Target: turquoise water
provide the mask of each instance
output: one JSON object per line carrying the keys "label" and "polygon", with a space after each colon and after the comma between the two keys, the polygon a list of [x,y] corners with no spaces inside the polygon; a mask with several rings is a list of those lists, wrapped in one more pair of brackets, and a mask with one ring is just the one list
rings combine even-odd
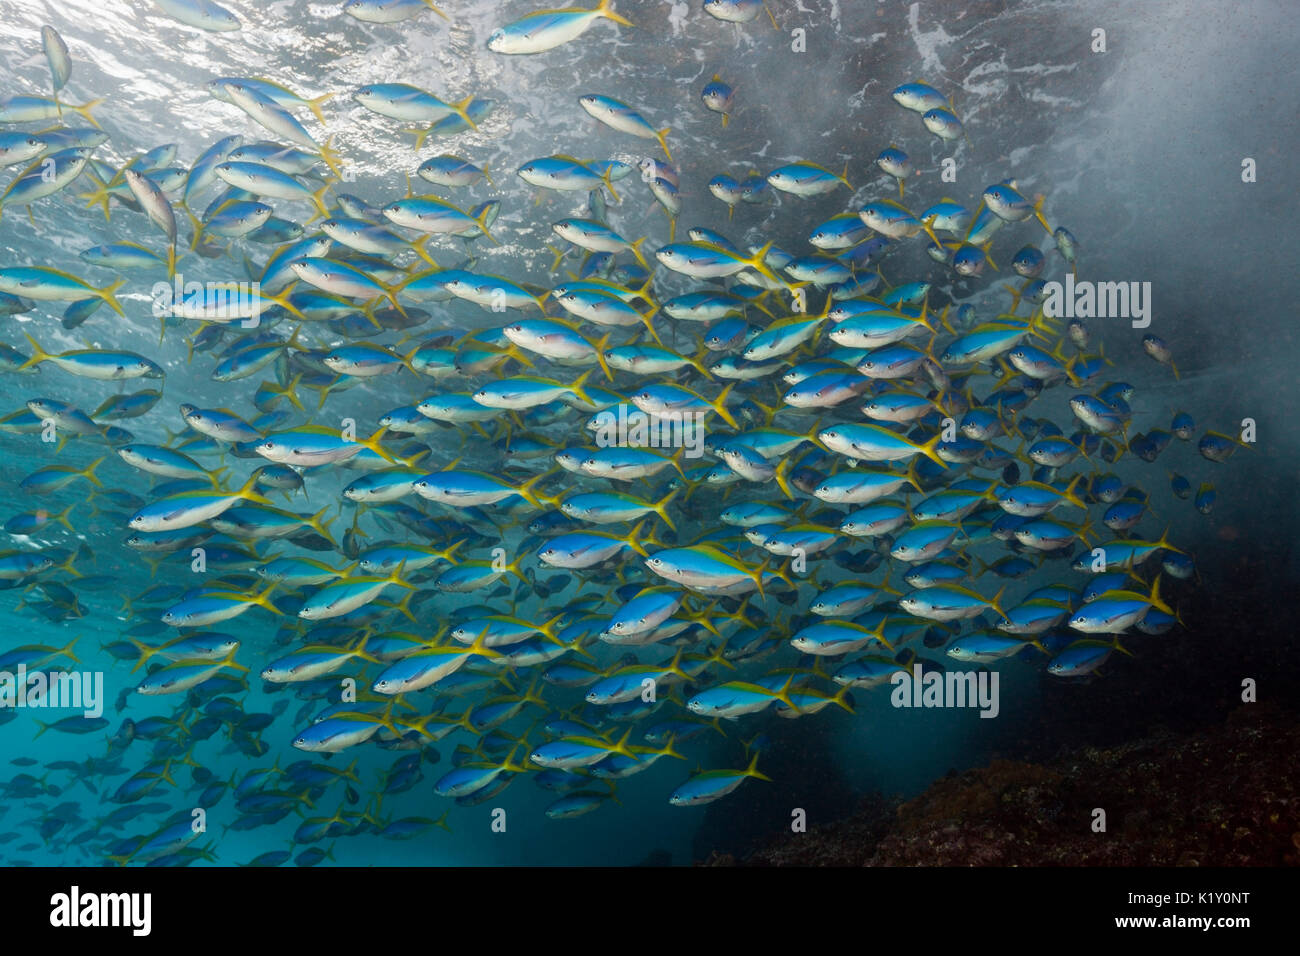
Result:
{"label": "turquoise water", "polygon": [[[464,207],[499,199],[498,245],[436,236],[427,247],[438,264],[553,287],[550,222],[587,213],[587,193],[533,190],[513,171],[548,153],[638,163],[658,147],[595,123],[574,100],[597,91],[630,104],[668,134],[683,203],[675,238],[703,225],[746,247],[771,243],[805,256],[808,231],[834,214],[898,195],[871,160],[891,142],[909,151],[918,169],[903,203],[917,209],[950,195],[973,208],[985,186],[1013,178],[1079,240],[1080,278],[1153,283],[1151,328],[1099,318],[1091,330],[1112,363],[1084,391],[1115,380],[1133,384],[1131,435],[1168,426],[1174,411],[1188,411],[1198,428],[1237,434],[1245,417],[1258,423],[1259,442],[1217,465],[1176,439],[1154,464],[1127,458],[1107,470],[1150,493],[1150,512],[1132,534],[1154,542],[1162,532],[1196,558],[1197,578],[1162,584],[1179,605],[1218,590],[1242,556],[1270,554],[1260,586],[1294,579],[1288,496],[1296,469],[1294,334],[1285,318],[1297,291],[1284,230],[1294,216],[1285,160],[1295,144],[1295,78],[1279,4],[1227,11],[1211,5],[1148,4],[1133,12],[1093,3],[970,4],[770,3],[778,23],[721,24],[693,5],[679,22],[670,3],[624,0],[615,6],[635,28],[600,22],[564,47],[534,56],[499,56],[484,47],[492,29],[528,13],[528,5],[447,1],[450,24],[427,11],[399,24],[364,25],[332,3],[227,4],[246,24],[238,33],[201,33],[137,4],[0,2],[0,96],[49,94],[39,27],[51,24],[67,42],[74,66],[63,101],[104,100],[92,112],[110,138],[93,155],[116,168],[149,147],[174,142],[183,169],[220,137],[272,138],[236,107],[213,98],[204,84],[218,76],[261,76],[325,102],[325,133],[346,164],[336,188],[378,205],[400,198],[418,162],[445,151],[489,166],[493,182],[434,192]],[[854,689],[855,715],[833,707],[790,721],[766,712],[703,734],[616,788],[617,800],[570,821],[545,816],[558,796],[521,774],[497,798],[463,807],[431,790],[473,738],[463,730],[428,746],[416,786],[375,803],[376,782],[401,754],[367,743],[324,760],[291,746],[310,718],[294,685],[268,693],[257,672],[307,638],[283,629],[297,611],[286,589],[283,619],[259,608],[214,628],[238,636],[249,687],[231,695],[245,715],[276,713],[255,756],[234,748],[225,726],[208,740],[133,741],[121,756],[74,773],[48,764],[103,758],[125,719],[201,715],[204,697],[126,695],[144,675],[103,650],[132,625],[155,620],[169,602],[122,604],[154,585],[198,586],[186,549],[151,568],[125,541],[133,508],[80,481],[44,497],[18,487],[37,468],[106,459],[96,472],[105,486],[153,501],[155,484],[96,436],[51,444],[9,428],[0,434],[6,516],[73,505],[71,533],[56,524],[7,545],[19,551],[88,548],[73,565],[96,589],[55,570],[0,593],[8,647],[75,643],[79,669],[103,674],[106,729],[79,736],[37,726],[73,713],[20,708],[0,728],[0,780],[10,780],[1,859],[9,863],[95,863],[194,807],[207,779],[241,781],[249,771],[311,759],[338,770],[357,760],[357,781],[335,783],[280,821],[241,832],[233,793],[207,809],[207,831],[192,842],[225,866],[285,848],[303,819],[370,810],[378,821],[447,816],[448,825],[401,842],[361,831],[314,842],[341,864],[634,864],[664,850],[678,864],[736,846],[736,832],[788,831],[789,807],[828,817],[868,790],[913,794],[947,771],[1075,733],[1051,724],[1060,684],[1044,674],[1043,659],[1002,661],[1000,718],[955,709],[912,711],[891,707],[887,688]],[[217,350],[188,354],[197,323],[173,319],[160,345],[148,291],[164,270],[124,271],[123,318],[103,307],[74,329],[61,322],[63,302],[6,317],[5,344],[30,355],[26,332],[50,353],[89,347],[139,352],[164,367],[164,381],[93,382],[45,363],[37,375],[3,374],[4,413],[46,396],[91,412],[113,394],[161,387],[163,399],[143,417],[116,422],[139,442],[162,444],[181,432],[180,402],[256,417],[251,397],[262,379],[291,379],[283,363],[235,383],[212,381]],[[90,245],[131,240],[161,252],[163,234],[139,212],[115,202],[110,220],[77,196],[93,185],[85,174],[65,191],[0,217],[0,267],[54,266],[103,287],[117,276],[77,258]],[[923,237],[901,241],[879,267],[888,283],[931,282],[932,306],[971,304],[983,322],[1007,309],[1011,256],[1028,242],[1048,251],[1047,278],[1062,278],[1065,264],[1034,220],[1006,225],[990,248],[999,271],[963,281],[925,257]],[[530,583],[511,580],[469,595],[422,595],[412,623],[393,613],[379,624],[431,639],[472,603],[540,622],[592,595],[607,618],[620,582],[608,572],[542,595],[532,585],[556,575],[529,558]],[[495,102],[475,129],[425,141],[418,153],[399,122],[360,107],[351,91],[376,82],[411,82],[451,102],[471,95]],[[445,384],[401,370],[332,392],[312,421],[336,428],[348,417],[368,436],[385,413],[439,391],[474,391],[490,374]],[[719,172],[738,178],[804,159],[847,174],[853,189],[728,210],[706,187]],[[774,656],[695,675],[691,690],[807,664],[785,643],[816,587],[805,582],[790,603],[756,598],[765,635],[782,639]],[[394,451],[427,445],[426,471],[461,463],[517,482],[546,468],[539,460],[507,473],[481,435],[460,426],[389,444]],[[738,500],[786,501],[774,482],[699,489],[677,504],[677,545],[720,530],[720,510]],[[669,242],[667,218],[634,168],[610,201],[610,224],[651,251]],[[499,329],[501,316],[459,300],[420,304],[430,317],[416,330],[363,336],[404,352],[439,333]],[[745,767],[757,734],[760,766],[774,782],[749,781],[709,809],[672,807],[667,797],[697,769]],[[889,97],[895,85],[922,79],[949,95],[970,139],[940,141]],[[328,467],[306,474],[307,492],[275,504],[308,515],[326,506],[339,547],[357,509],[339,494],[361,471]],[[115,829],[99,822],[120,806],[107,796],[152,758],[191,757],[143,801],[167,805]],[[486,560],[497,542],[512,556],[539,546],[524,528],[535,515],[485,505],[486,520],[458,515],[474,533],[471,557]],[[202,281],[244,280],[275,246],[241,239],[220,257],[182,257],[180,271]],[[545,700],[502,727],[534,747],[560,713],[581,716],[581,691],[546,689]],[[1178,650],[1178,629],[1159,643],[1135,636],[1135,660],[1114,656],[1105,669],[1131,674]],[[1169,492],[1169,469],[1216,486],[1218,504],[1208,517]],[[1031,412],[1071,433],[1068,385],[1045,390]],[[1060,561],[1008,586],[1010,603],[1048,583],[1082,581]],[[737,89],[727,128],[698,96],[715,73]],[[582,443],[582,414],[528,426],[559,446]],[[366,513],[358,521],[367,545],[408,536],[400,522]],[[231,465],[236,488],[263,459],[196,452],[205,468]],[[1181,377],[1142,354],[1144,330],[1171,343]],[[307,322],[301,338],[323,350],[343,343],[342,327]],[[259,557],[297,554],[344,566],[340,552],[298,550],[282,541],[263,544]],[[689,353],[695,326],[658,317],[665,343]],[[654,290],[661,300],[702,285],[660,267]],[[29,586],[62,582],[76,595],[76,615],[38,606],[61,597]],[[546,487],[555,494],[612,487],[561,472]],[[271,199],[276,214],[312,228],[308,204]],[[625,650],[590,642],[600,668],[615,668]],[[667,488],[663,477],[622,490],[658,501]],[[618,565],[633,579],[658,584],[629,553]],[[538,373],[571,382],[581,370],[539,362]],[[917,654],[956,667],[941,648],[912,639]],[[635,726],[644,728],[687,712],[670,703]],[[820,582],[856,573],[822,558]],[[777,426],[810,431],[813,420],[785,412]],[[745,385],[732,394],[770,404],[776,395]],[[755,568],[764,552],[742,542],[733,551]],[[509,686],[521,693],[541,670],[522,668]],[[672,647],[636,651],[643,663],[670,659]],[[986,575],[970,586],[989,597],[1004,583]],[[24,772],[45,780],[36,793],[13,781]],[[1257,630],[1242,621],[1229,639],[1247,641]],[[944,158],[956,159],[956,182],[941,179]],[[1107,30],[1106,52],[1090,49],[1096,28]],[[305,109],[294,111],[314,136],[322,129]],[[1258,166],[1257,182],[1241,181],[1246,157]],[[626,725],[607,721],[597,729],[619,739]],[[173,194],[183,248],[190,229]],[[271,332],[285,338],[296,323],[277,319]],[[66,820],[52,835],[40,831],[51,815]],[[345,672],[373,680],[377,666]],[[1,128],[38,132],[40,121]]]}

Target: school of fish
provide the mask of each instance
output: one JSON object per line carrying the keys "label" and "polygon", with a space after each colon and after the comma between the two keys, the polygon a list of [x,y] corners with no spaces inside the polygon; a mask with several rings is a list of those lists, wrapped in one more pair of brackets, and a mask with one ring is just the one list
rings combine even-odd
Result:
{"label": "school of fish", "polygon": [[[913,669],[1035,667],[1059,678],[1088,678],[1180,624],[1175,600],[1196,569],[1129,475],[1181,440],[1218,465],[1247,444],[1177,413],[1167,429],[1129,430],[1143,395],[1116,376],[1087,320],[1044,315],[1048,281],[1077,269],[1078,240],[1047,218],[1045,199],[1006,179],[970,194],[917,172],[971,135],[947,94],[899,76],[888,141],[837,171],[809,156],[739,180],[720,173],[702,196],[680,193],[670,127],[603,93],[574,90],[576,104],[600,125],[571,155],[513,156],[510,167],[433,148],[482,123],[497,104],[480,95],[449,101],[402,78],[354,90],[292,91],[270,76],[213,78],[207,89],[233,132],[195,151],[113,141],[96,120],[113,102],[69,98],[76,66],[57,30],[41,36],[49,74],[19,69],[26,92],[0,98],[0,229],[22,247],[34,205],[100,216],[117,238],[64,261],[0,261],[0,311],[10,318],[0,358],[8,389],[0,443],[51,461],[9,488],[0,579],[6,612],[67,633],[64,645],[5,641],[0,669],[49,677],[77,665],[81,631],[100,636],[117,716],[51,718],[40,729],[84,736],[82,760],[23,759],[5,782],[7,863],[40,846],[118,864],[321,863],[341,837],[415,838],[455,820],[454,807],[508,806],[510,785],[553,790],[548,817],[568,820],[604,807],[656,763],[675,768],[662,798],[685,808],[721,799],[762,774],[759,714],[813,720],[827,708],[853,713],[856,694],[888,694],[893,675]],[[367,192],[332,145],[334,105],[355,102],[416,137],[404,195]],[[478,38],[491,56],[541,55],[564,44],[635,38],[637,27],[604,0],[598,6],[534,12]],[[514,211],[544,231],[554,255],[550,284],[482,271],[477,262],[509,237],[495,176],[516,175],[538,199]],[[649,104],[726,148],[745,89],[714,75],[693,101]],[[807,249],[737,244],[721,230],[676,226],[682,215],[721,220],[731,223],[755,207],[807,235]],[[57,350],[51,336],[111,340],[119,322],[186,342],[182,367],[109,346]],[[155,13],[237,43],[240,18],[212,0],[157,0]],[[456,17],[424,0],[345,0],[341,14],[396,31],[410,17]],[[243,862],[221,855],[219,832],[269,828],[289,818],[294,844]],[[758,30],[773,13],[753,0],[706,0],[704,14]],[[80,408],[58,397],[73,375],[104,389],[99,407]],[[1215,489],[1175,473],[1171,490],[1208,514]],[[439,312],[456,299],[482,308],[477,328],[448,328]],[[203,756],[242,753],[250,770],[219,780]],[[374,416],[357,400],[388,388],[401,404]],[[230,394],[222,408],[188,400],[197,381]],[[1141,347],[1176,375],[1171,346],[1150,334]],[[632,222],[649,201],[665,213],[642,237]],[[165,716],[121,716],[153,696],[172,708]],[[1038,417],[1047,395],[1068,395],[1069,416]],[[428,811],[408,817],[389,809],[407,791]],[[91,595],[122,608],[106,621],[87,612]],[[840,196],[842,211],[822,221],[804,210]],[[191,827],[196,806],[222,827]],[[606,156],[642,143],[639,162]],[[84,784],[99,803],[84,806],[70,794]]]}

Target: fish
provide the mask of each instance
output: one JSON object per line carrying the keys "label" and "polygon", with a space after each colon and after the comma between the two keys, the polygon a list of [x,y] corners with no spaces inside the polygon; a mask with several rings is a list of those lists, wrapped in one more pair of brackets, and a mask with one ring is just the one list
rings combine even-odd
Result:
{"label": "fish", "polygon": [[493,30],[486,41],[487,50],[501,54],[514,55],[543,53],[568,43],[585,33],[597,19],[608,19],[619,25],[633,27],[632,22],[614,12],[612,0],[601,0],[595,10],[573,7],[537,11]]}
{"label": "fish", "polygon": [[228,32],[242,29],[242,23],[236,15],[213,0],[155,0],[155,4],[165,15],[187,25],[210,32]]}
{"label": "fish", "polygon": [[56,354],[47,353],[31,336],[26,335],[33,353],[17,370],[38,367],[41,363],[48,362],[72,374],[103,381],[116,381],[143,377],[157,379],[164,378],[164,370],[152,360],[133,352],[117,352],[100,349],[72,350]]}
{"label": "fish", "polygon": [[732,792],[749,778],[771,782],[771,779],[757,770],[757,752],[744,770],[732,770],[726,769],[706,771],[695,775],[677,788],[669,797],[669,802],[675,806],[698,806],[718,800]]}
{"label": "fish", "polygon": [[363,22],[392,24],[405,21],[428,9],[447,21],[447,14],[429,0],[346,0],[343,7],[345,13]]}
{"label": "fish", "polygon": [[[96,81],[52,26],[15,41],[18,94],[0,102],[0,165],[15,169],[1,199],[11,260],[0,266],[0,310],[23,335],[0,350],[11,405],[0,411],[0,440],[11,454],[0,580],[18,638],[0,652],[0,672],[23,668],[55,696],[77,666],[120,677],[114,717],[69,714],[29,725],[87,745],[67,760],[20,762],[1,785],[22,854],[128,865],[315,865],[372,858],[383,839],[434,852],[437,833],[487,810],[574,822],[627,819],[635,806],[746,805],[745,780],[798,783],[788,756],[831,718],[856,722],[917,666],[937,673],[1096,680],[1147,667],[1154,639],[1173,647],[1204,569],[1187,500],[1226,536],[1210,464],[1225,495],[1255,436],[1219,405],[1187,404],[1171,341],[1147,334],[1141,348],[1175,376],[1152,389],[1103,321],[1049,315],[1049,283],[1076,271],[1079,239],[1054,221],[1078,184],[1056,184],[1023,143],[992,143],[973,172],[959,142],[1008,128],[923,82],[867,87],[824,108],[849,124],[870,104],[900,106],[840,152],[806,134],[796,151],[755,138],[752,115],[705,46],[657,48],[663,95],[633,83],[648,41],[608,0],[475,22],[426,0],[345,0],[329,41],[354,75],[346,86],[263,38],[321,39],[269,4],[253,23],[211,0],[158,0],[143,28],[170,42],[152,52],[171,105],[151,85],[126,84],[143,109],[98,128],[99,99],[75,106],[67,91]],[[775,14],[762,0],[706,0],[701,9],[746,48],[746,66],[768,69],[745,25]],[[259,76],[166,74],[193,41],[256,66]],[[290,846],[260,853],[196,838],[188,807],[219,812],[225,829]],[[436,84],[413,68],[417,40],[474,64]],[[486,90],[528,84],[548,112]],[[139,143],[146,120],[189,132]],[[118,39],[105,32],[96,63],[116,62]],[[965,157],[959,182],[940,161],[955,149]],[[1170,506],[1190,518],[1155,535]],[[812,80],[791,94],[796,107],[822,89]],[[167,341],[135,336],[152,317]]]}
{"label": "fish", "polygon": [[734,102],[735,90],[723,81],[720,75],[715,73],[708,84],[701,90],[700,97],[706,108],[721,115],[723,129],[727,128]]}
{"label": "fish", "polygon": [[666,136],[671,130],[667,128],[657,130],[632,108],[610,97],[596,94],[586,94],[579,97],[579,105],[591,116],[612,129],[645,139],[657,139],[666,156],[671,161],[671,154],[666,142]]}
{"label": "fish", "polygon": [[98,299],[109,305],[119,316],[125,317],[125,312],[114,294],[127,281],[124,277],[104,287],[93,287],[74,276],[48,267],[16,267],[0,269],[0,291],[38,301],[50,301],[79,302],[92,299]]}
{"label": "fish", "polygon": [[705,0],[701,8],[712,17],[725,22],[740,23],[750,22],[758,17],[761,12],[766,12],[774,28],[777,28],[776,20],[767,6],[765,0]]}

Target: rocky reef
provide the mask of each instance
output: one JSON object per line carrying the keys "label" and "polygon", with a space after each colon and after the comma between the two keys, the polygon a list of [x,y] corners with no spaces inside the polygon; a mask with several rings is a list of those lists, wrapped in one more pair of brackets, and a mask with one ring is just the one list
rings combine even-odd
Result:
{"label": "rocky reef", "polygon": [[[917,798],[902,803],[874,795],[839,822],[776,837],[746,855],[711,857],[709,865],[799,866],[1291,866],[1300,864],[1300,719],[1273,704],[1246,704],[1235,708],[1221,725],[1189,733],[1165,730],[1109,747],[1082,747],[1040,764],[995,758],[986,766],[943,777]],[[1105,832],[1094,832],[1094,810],[1105,810]]]}

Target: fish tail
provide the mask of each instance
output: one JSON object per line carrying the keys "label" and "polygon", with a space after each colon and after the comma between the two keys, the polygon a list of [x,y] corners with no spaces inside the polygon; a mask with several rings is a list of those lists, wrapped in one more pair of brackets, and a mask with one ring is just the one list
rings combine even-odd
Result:
{"label": "fish tail", "polygon": [[[688,614],[688,619],[698,624],[716,636],[721,638],[722,636],[716,625],[712,621],[706,612]],[[734,669],[733,665],[721,658],[720,656],[725,649],[725,641],[718,649],[715,655],[717,662],[725,665]],[[736,614],[726,616],[735,618]]]}
{"label": "fish tail", "polygon": [[741,260],[765,277],[790,289],[790,283],[776,276],[766,264],[766,257],[773,246],[773,242],[768,242],[756,253],[748,259]]}
{"label": "fish tail", "polygon": [[539,496],[534,490],[542,481],[550,476],[552,472],[548,471],[530,479],[516,489],[516,493],[535,506],[541,508],[554,503],[555,499],[548,496]]}
{"label": "fish tail", "polygon": [[289,350],[307,351],[308,347],[298,338],[302,330],[302,325],[300,324],[293,329],[290,339],[284,342],[283,349],[286,353]]}
{"label": "fish tail", "polygon": [[330,217],[330,212],[324,201],[324,194],[333,186],[333,181],[328,181],[318,189],[310,193],[310,200],[317,209],[317,213],[308,220],[308,223],[314,222],[318,219],[326,219]]}
{"label": "fish tail", "polygon": [[[415,134],[415,143],[414,148],[417,153],[421,150],[424,141],[432,130],[432,126],[428,127],[405,131]],[[411,191],[408,177],[408,186],[407,197],[414,195]]]}
{"label": "fish tail", "polygon": [[478,129],[477,123],[472,118],[468,112],[468,108],[476,98],[471,95],[451,105],[454,111],[462,119],[472,128],[476,130]]}
{"label": "fish tail", "polygon": [[636,524],[626,536],[623,540],[630,548],[643,557],[648,557],[648,553],[640,541],[640,536],[645,523],[644,519]]}
{"label": "fish tail", "polygon": [[381,285],[385,296],[402,317],[407,317],[407,312],[401,304],[397,297],[397,292],[407,283],[403,282],[395,286],[385,285]]}
{"label": "fish tail", "polygon": [[641,246],[649,236],[644,236],[634,241],[627,244],[629,248],[642,266],[648,271],[653,271],[646,259],[641,249]]}
{"label": "fish tail", "polygon": [[933,224],[937,217],[936,213],[921,222],[921,226],[927,234],[940,249],[945,248],[939,240],[933,229]]}
{"label": "fish tail", "polygon": [[652,319],[655,312],[653,311],[649,313],[638,313],[650,336],[661,348],[664,344],[660,338],[652,323]]}
{"label": "fish tail", "polygon": [[789,500],[793,500],[795,496],[789,483],[789,474],[792,467],[792,461],[789,457],[785,457],[776,467],[774,477],[779,487]]}
{"label": "fish tail", "polygon": [[1043,226],[1050,236],[1053,234],[1053,230],[1047,222],[1042,213],[1041,209],[1045,197],[1040,195],[1033,203],[1033,213],[1037,219]]}
{"label": "fish tail", "polygon": [[557,248],[548,244],[548,248],[555,252],[555,257],[550,270],[553,274],[558,270],[560,263],[571,249]]}
{"label": "fish tail", "polygon": [[605,168],[601,175],[601,179],[615,201],[621,203],[621,200],[613,186],[612,177],[612,166]]}
{"label": "fish tail", "polygon": [[70,108],[82,116],[97,129],[102,129],[99,123],[93,116],[91,112],[93,109],[104,102],[103,98],[97,98],[91,100],[84,104],[79,106],[72,104],[65,104]]}
{"label": "fish tail", "polygon": [[740,430],[739,424],[726,406],[726,401],[735,385],[735,382],[731,382],[726,386],[715,400],[711,404],[715,411],[733,428]]}
{"label": "fish tail", "polygon": [[198,248],[202,236],[203,228],[203,223],[192,211],[186,204],[182,209],[190,222],[193,234],[191,240],[190,247],[193,251]]}
{"label": "fish tail", "polygon": [[318,532],[323,537],[333,543],[333,539],[328,529],[329,524],[339,516],[337,514],[328,519],[324,519],[324,514],[332,506],[326,506],[314,514],[311,518],[306,521],[307,526]]}
{"label": "fish tail", "polygon": [[[697,358],[693,356],[685,356],[692,367],[696,369],[699,373],[707,378],[713,378],[713,372]],[[703,343],[702,336],[696,335],[695,340],[702,354],[707,354],[707,348]],[[771,411],[756,402],[754,403],[765,411]]]}
{"label": "fish tail", "polygon": [[53,357],[43,349],[34,339],[30,334],[24,333],[24,336],[28,341],[33,353],[31,357],[18,367],[18,371],[22,371],[35,366]]}
{"label": "fish tail", "polygon": [[[537,626],[537,630],[554,643],[565,646],[559,639],[555,632],[555,627],[567,617],[567,612],[562,612],[559,614],[555,615],[543,624]],[[514,609],[512,605],[512,616]]]}
{"label": "fish tail", "polygon": [[76,501],[54,517],[54,520],[63,525],[68,530],[73,533],[76,530],[70,522],[68,517],[70,513],[76,505]]}
{"label": "fish tail", "polygon": [[595,342],[592,347],[597,361],[606,376],[607,381],[612,382],[613,378],[611,370],[607,363],[606,354],[613,332],[610,332],[605,335]]}
{"label": "fish tail", "polygon": [[676,527],[668,513],[667,508],[668,504],[675,499],[681,491],[681,486],[677,486],[671,490],[657,503],[653,506],[653,510],[664,522],[672,531],[676,532]]}
{"label": "fish tail", "polygon": [[407,559],[403,558],[394,569],[386,578],[387,582],[393,584],[410,587],[403,578]]}
{"label": "fish tail", "polygon": [[483,163],[481,170],[482,174],[489,184],[495,187],[495,183],[490,174],[489,170],[490,160]]}
{"label": "fish tail", "polygon": [[500,245],[500,242],[492,234],[489,230],[487,222],[492,210],[491,207],[485,209],[474,219],[482,233],[496,245]]}
{"label": "fish tail", "polygon": [[333,136],[329,136],[323,145],[317,145],[318,154],[329,169],[333,179],[326,180],[328,184],[342,181],[342,170],[340,164],[340,154],[332,146]]}
{"label": "fish tail", "polygon": [[581,399],[589,404],[593,405],[597,404],[585,390],[583,386],[594,370],[588,369],[579,376],[569,387],[571,392]]}
{"label": "fish tail", "polygon": [[917,448],[917,450],[934,461],[946,470],[951,466],[938,454],[937,447],[943,443],[942,431],[933,438]]}
{"label": "fish tail", "polygon": [[766,598],[763,580],[763,576],[768,570],[771,558],[767,556],[760,564],[757,569],[752,572],[745,571],[746,575],[755,583],[756,589],[761,597]]}
{"label": "fish tail", "polygon": [[81,663],[73,652],[73,648],[79,639],[80,638],[74,638],[65,646],[59,652],[75,663]]}
{"label": "fish tail", "polygon": [[393,608],[414,623],[418,623],[409,606],[411,601],[417,592],[412,588],[414,587],[404,582],[396,582],[413,589],[407,591],[401,599],[393,605]]}
{"label": "fish tail", "polygon": [[991,255],[992,240],[990,240],[980,247],[984,253],[985,257],[994,270],[999,270]]}
{"label": "fish tail", "polygon": [[988,603],[989,607],[1004,618],[1008,618],[1008,616],[1001,606],[1001,601],[1007,586],[1005,583]]}
{"label": "fish tail", "polygon": [[894,651],[894,645],[886,638],[885,633],[889,623],[889,619],[887,615],[874,630],[867,629],[874,637],[881,644],[890,651]]}
{"label": "fish tail", "polygon": [[763,774],[757,770],[757,765],[759,754],[755,753],[751,759],[747,767],[744,772],[745,776],[750,777],[768,782],[772,782],[771,778]]}
{"label": "fish tail", "polygon": [[305,99],[305,103],[322,126],[325,125],[325,120],[321,109],[321,105],[335,96],[335,92],[327,92],[317,97]]}
{"label": "fish tail", "polygon": [[663,747],[658,752],[659,756],[673,757],[679,759],[686,759],[684,756],[674,749],[675,734],[670,734]]}
{"label": "fish tail", "polygon": [[255,471],[234,495],[242,499],[252,501],[267,506],[271,506],[274,504],[267,498],[254,490],[258,480],[259,476]]}
{"label": "fish tail", "polygon": [[[1013,298],[1013,302],[1010,310],[1010,314],[1014,315],[1018,310],[1022,298],[1023,290],[1008,284],[1004,284],[1003,288],[1010,292]],[[1031,327],[1033,323],[1033,319],[1031,317]]]}
{"label": "fish tail", "polygon": [[150,659],[160,649],[145,644],[132,637],[127,637],[128,641],[140,651],[140,655],[137,659],[135,664],[132,668],[131,673],[134,673]]}
{"label": "fish tail", "polygon": [[304,373],[299,372],[294,375],[289,382],[280,392],[292,404],[300,411],[306,414],[306,411],[297,396],[297,387]]}
{"label": "fish tail", "polygon": [[671,131],[671,127],[666,127],[654,133],[664,151],[668,161],[672,159],[670,151],[666,141],[667,134]]}
{"label": "fish tail", "polygon": [[[426,262],[435,270],[439,269],[438,265],[424,247],[433,234],[428,233],[423,235],[411,242],[412,249]],[[416,277],[412,276],[411,278],[404,281],[399,288],[403,288]]]}
{"label": "fish tail", "polygon": [[1161,599],[1159,591],[1160,577],[1158,573],[1154,580],[1149,598],[1151,604],[1159,610],[1167,614],[1173,615],[1174,613],[1171,607]]}
{"label": "fish tail", "polygon": [[670,457],[670,461],[685,482],[686,476],[681,464],[681,460],[686,450],[684,446],[675,451]]}
{"label": "fish tail", "polygon": [[489,633],[489,629],[485,627],[475,639],[468,649],[466,653],[487,657],[501,657],[499,652],[487,646],[486,641]]}
{"label": "fish tail", "polygon": [[356,439],[356,442],[374,452],[392,464],[397,464],[397,460],[385,449],[379,444],[379,440],[384,436],[387,431],[387,426],[382,426],[367,439]]}
{"label": "fish tail", "polygon": [[[250,604],[255,604],[278,615],[283,614],[269,599],[269,594],[277,588],[276,583],[272,582],[261,592],[253,596],[249,601]],[[227,656],[233,658],[234,650]],[[246,671],[248,668],[241,668]]]}
{"label": "fish tail", "polygon": [[120,303],[114,293],[127,282],[126,278],[121,278],[105,287],[98,289],[96,294],[116,312],[125,319],[125,313]]}
{"label": "fish tail", "polygon": [[107,456],[103,456],[93,462],[84,469],[79,474],[94,485],[100,488],[104,487],[102,483],[95,473],[99,465],[105,461]]}
{"label": "fish tail", "polygon": [[596,13],[621,25],[629,27],[635,27],[630,21],[614,12],[612,4],[613,0],[600,0]]}
{"label": "fish tail", "polygon": [[107,184],[91,170],[87,169],[85,173],[97,187],[90,192],[78,193],[79,198],[87,199],[86,208],[90,208],[98,204],[102,207],[106,222],[110,221],[109,201],[110,197]]}
{"label": "fish tail", "polygon": [[[247,673],[249,668],[236,662],[234,658],[237,648],[233,648],[220,662],[222,667],[229,667]],[[188,759],[189,754],[185,755]]]}
{"label": "fish tail", "polygon": [[[628,742],[633,728],[628,728],[621,739],[614,743],[609,747],[609,752],[618,754],[639,760],[629,747]],[[677,667],[677,663],[681,655],[680,649],[673,662],[668,668],[669,672],[673,672]]]}
{"label": "fish tail", "polygon": [[1084,474],[1076,475],[1062,495],[1065,500],[1077,507],[1087,510],[1087,505],[1077,494],[1076,489],[1079,484],[1084,478]]}

